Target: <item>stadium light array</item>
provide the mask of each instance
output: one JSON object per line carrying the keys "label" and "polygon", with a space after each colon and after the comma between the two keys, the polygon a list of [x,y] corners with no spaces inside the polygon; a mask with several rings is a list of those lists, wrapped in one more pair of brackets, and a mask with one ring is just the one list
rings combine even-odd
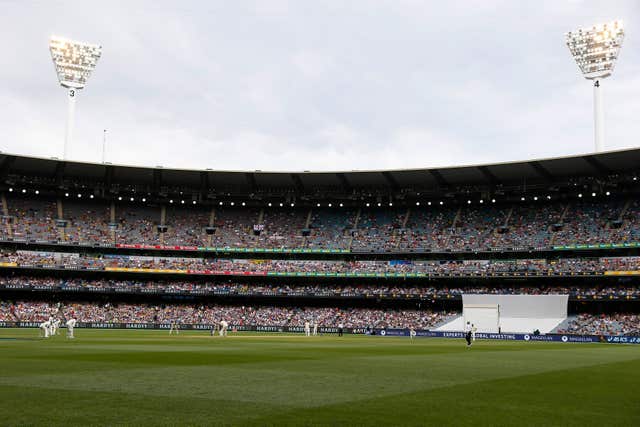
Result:
{"label": "stadium light array", "polygon": [[63,156],[63,160],[67,160],[67,150],[72,140],[75,111],[75,102],[77,91],[85,87],[90,76],[97,64],[102,52],[102,47],[98,45],[69,40],[61,37],[54,36],[50,38],[49,47],[51,55],[59,82],[61,86],[67,89],[68,99],[68,112],[66,132]]}
{"label": "stadium light array", "polygon": [[601,80],[611,75],[620,51],[624,37],[623,22],[619,20],[608,23],[595,25],[590,28],[585,28],[566,33],[565,37],[566,43],[572,55],[585,78],[593,81],[594,93],[594,121],[595,151],[598,152],[602,150],[604,143],[604,115],[602,95]]}

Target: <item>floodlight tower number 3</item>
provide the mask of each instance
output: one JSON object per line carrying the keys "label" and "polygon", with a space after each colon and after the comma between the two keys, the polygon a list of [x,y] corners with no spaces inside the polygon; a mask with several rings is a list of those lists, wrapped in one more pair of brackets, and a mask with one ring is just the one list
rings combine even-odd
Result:
{"label": "floodlight tower number 3", "polygon": [[59,37],[51,37],[49,45],[50,51],[60,85],[68,90],[68,114],[63,156],[65,160],[68,158],[68,151],[73,139],[73,134],[75,111],[75,104],[78,90],[84,88],[102,53],[102,46],[69,40]]}

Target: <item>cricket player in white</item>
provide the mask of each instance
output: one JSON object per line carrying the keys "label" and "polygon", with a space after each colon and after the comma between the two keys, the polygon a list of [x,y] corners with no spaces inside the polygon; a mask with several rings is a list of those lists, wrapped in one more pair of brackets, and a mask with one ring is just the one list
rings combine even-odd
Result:
{"label": "cricket player in white", "polygon": [[471,328],[472,341],[475,341],[476,339],[476,335],[477,327],[473,324],[472,323]]}
{"label": "cricket player in white", "polygon": [[409,333],[411,341],[413,341],[416,335],[416,331],[415,330],[412,326],[409,331]]}
{"label": "cricket player in white", "polygon": [[310,328],[310,323],[307,319],[304,324],[304,330],[305,334],[307,337],[310,336],[311,333]]}
{"label": "cricket player in white", "polygon": [[228,322],[224,320],[221,320],[220,323],[220,328],[219,335],[222,336],[227,336]]}
{"label": "cricket player in white", "polygon": [[55,327],[54,322],[55,320],[53,316],[50,316],[48,320],[49,336],[53,336],[55,332]]}
{"label": "cricket player in white", "polygon": [[45,338],[49,338],[50,334],[50,321],[48,320],[46,321],[41,323],[39,326],[42,331],[44,339]]}
{"label": "cricket player in white", "polygon": [[313,325],[313,335],[316,336],[317,336],[318,330],[318,325],[317,320],[314,320]]}
{"label": "cricket player in white", "polygon": [[67,338],[72,339],[74,338],[74,328],[77,322],[75,318],[71,318],[66,322],[67,330]]}
{"label": "cricket player in white", "polygon": [[52,334],[50,335],[60,335],[59,328],[61,322],[60,319],[58,319],[56,318],[52,323]]}
{"label": "cricket player in white", "polygon": [[173,331],[174,332],[177,334],[175,335],[179,334],[179,329],[178,322],[176,321],[172,321],[170,324],[170,328],[169,335],[171,335]]}

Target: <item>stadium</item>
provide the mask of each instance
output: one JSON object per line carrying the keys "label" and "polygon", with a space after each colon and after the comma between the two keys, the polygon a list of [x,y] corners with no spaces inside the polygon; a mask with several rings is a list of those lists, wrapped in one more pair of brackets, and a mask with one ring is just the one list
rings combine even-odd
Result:
{"label": "stadium", "polygon": [[[0,328],[2,425],[639,425],[640,407],[637,391],[640,368],[640,148],[605,150],[598,81],[610,75],[623,36],[616,41],[615,52],[586,72],[569,34],[567,44],[587,79],[595,80],[595,153],[445,167],[318,171],[264,171],[135,166],[104,161],[71,160],[66,152],[73,142],[75,97],[99,62],[102,47],[52,37],[50,48],[59,81],[68,93],[69,108],[64,155],[60,158],[0,152]],[[73,49],[85,61],[77,75],[65,56]],[[621,32],[619,23],[607,24]]]}

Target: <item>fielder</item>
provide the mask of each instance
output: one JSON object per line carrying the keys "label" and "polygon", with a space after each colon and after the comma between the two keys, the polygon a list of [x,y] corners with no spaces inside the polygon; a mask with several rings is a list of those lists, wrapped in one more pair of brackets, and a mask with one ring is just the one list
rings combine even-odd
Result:
{"label": "fielder", "polygon": [[317,336],[318,332],[318,325],[317,320],[314,320],[313,325],[313,335],[316,336]]}
{"label": "fielder", "polygon": [[305,334],[307,337],[311,335],[310,324],[310,323],[307,319],[304,324],[304,330]]}
{"label": "fielder", "polygon": [[179,333],[179,326],[177,321],[172,321],[170,324],[170,328],[169,335],[170,335],[174,332],[175,332],[177,336]]}
{"label": "fielder", "polygon": [[223,336],[225,337],[227,336],[228,322],[224,320],[222,320],[221,319],[220,324],[219,336]]}
{"label": "fielder", "polygon": [[472,341],[474,341],[476,340],[476,336],[477,328],[473,323],[471,326],[471,329]]}
{"label": "fielder", "polygon": [[409,331],[409,335],[411,340],[412,343],[413,341],[416,336],[416,332],[414,328],[412,326]]}
{"label": "fielder", "polygon": [[49,338],[50,334],[50,330],[51,324],[49,320],[48,320],[44,322],[42,322],[39,326],[39,327],[41,330],[44,338]]}
{"label": "fielder", "polygon": [[60,319],[56,318],[52,323],[52,330],[51,335],[60,335],[59,328],[61,322]]}
{"label": "fielder", "polygon": [[71,318],[66,322],[67,330],[67,338],[72,339],[74,338],[74,328],[77,322],[75,318]]}

